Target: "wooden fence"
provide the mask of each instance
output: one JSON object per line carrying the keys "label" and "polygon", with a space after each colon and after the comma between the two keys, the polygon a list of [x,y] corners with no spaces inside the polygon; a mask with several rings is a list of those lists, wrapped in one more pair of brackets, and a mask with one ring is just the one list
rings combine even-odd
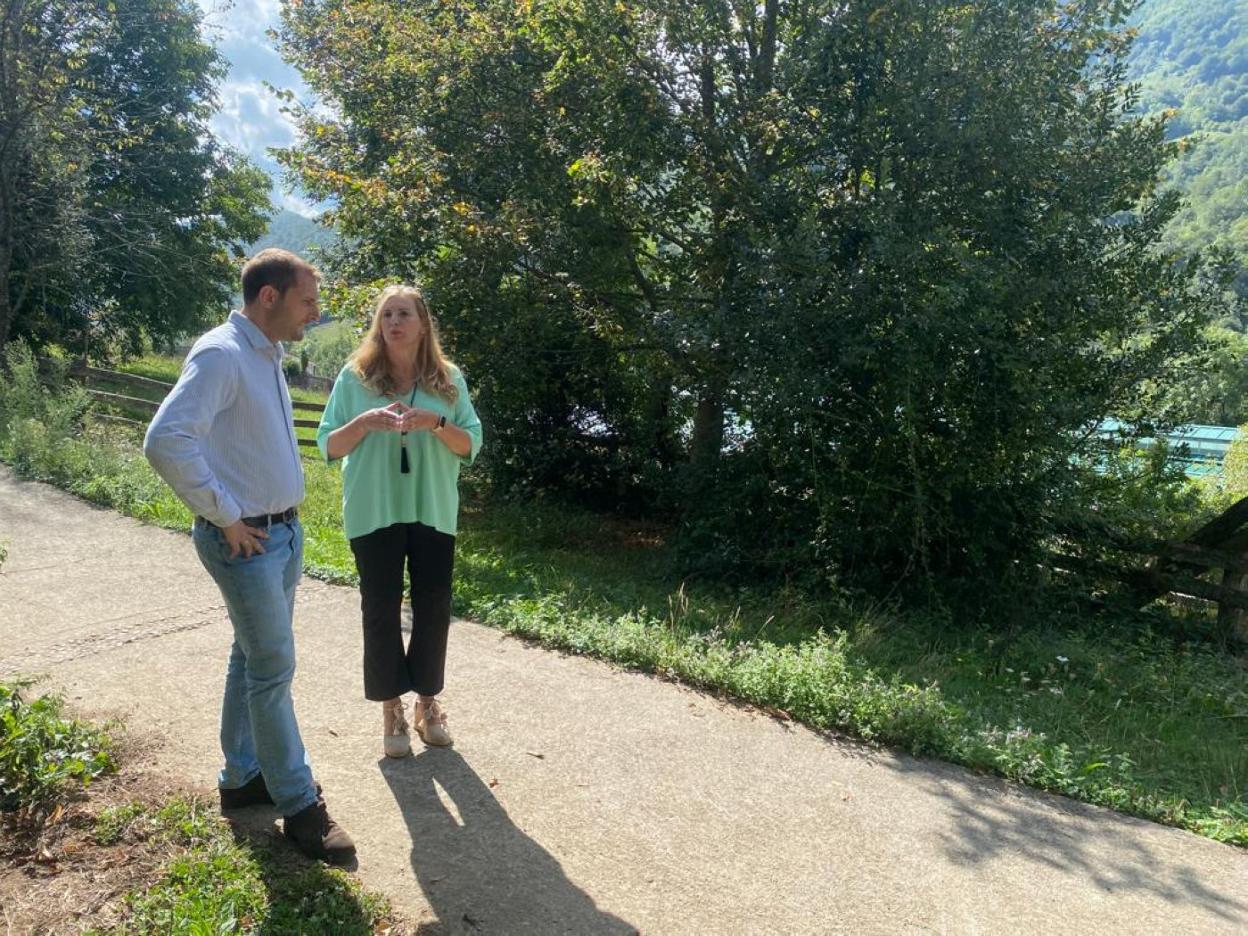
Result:
{"label": "wooden fence", "polygon": [[[146,414],[147,418],[142,420],[107,412],[95,412],[96,417],[140,427],[144,427],[158,409],[161,402],[172,388],[173,384],[139,376],[93,367],[79,363],[71,367],[70,374],[81,382],[93,399],[111,408]],[[323,413],[324,404],[292,400],[292,406],[296,413]],[[320,423],[319,418],[294,418],[296,428],[317,428]],[[316,440],[299,438],[298,445],[305,447],[316,447]],[[100,385],[112,388],[119,388],[127,392],[118,392],[114,389],[104,390]]]}
{"label": "wooden fence", "polygon": [[1112,551],[1145,558],[1143,566],[1128,566],[1111,560],[1061,552],[1052,553],[1050,563],[1053,568],[1099,578],[1117,580],[1128,588],[1136,604],[1142,607],[1168,593],[1185,599],[1216,604],[1218,608],[1218,628],[1222,633],[1248,643],[1248,496],[1181,540],[1157,540],[1127,537],[1093,520],[1065,531],[1068,543],[1075,544],[1084,538],[1104,544]]}

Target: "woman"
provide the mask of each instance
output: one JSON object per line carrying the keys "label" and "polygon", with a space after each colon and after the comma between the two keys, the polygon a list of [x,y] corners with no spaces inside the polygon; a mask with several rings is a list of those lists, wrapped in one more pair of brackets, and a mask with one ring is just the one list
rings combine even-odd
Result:
{"label": "woman", "polygon": [[[436,698],[443,688],[450,610],[453,555],[457,526],[459,469],[474,460],[482,444],[482,431],[462,374],[443,354],[432,317],[420,291],[412,286],[389,286],[381,292],[367,336],[337,378],[318,430],[317,443],[327,460],[343,459],[343,521],[359,573],[364,636],[364,686],[366,699],[382,702],[384,753],[399,758],[411,752],[403,693],[417,692],[414,722],[418,735],[428,745],[451,745],[446,718]],[[405,566],[410,576],[413,627],[410,641],[405,650],[400,620]]]}

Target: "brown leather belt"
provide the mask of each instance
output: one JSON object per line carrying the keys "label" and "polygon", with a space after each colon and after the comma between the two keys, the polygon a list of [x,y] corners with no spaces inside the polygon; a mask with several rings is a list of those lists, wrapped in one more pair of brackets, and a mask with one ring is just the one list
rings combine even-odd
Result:
{"label": "brown leather belt", "polygon": [[[279,513],[242,518],[242,522],[247,526],[266,529],[273,525],[293,522],[298,516],[298,507],[293,507]],[[195,521],[209,524],[206,518],[197,516]]]}

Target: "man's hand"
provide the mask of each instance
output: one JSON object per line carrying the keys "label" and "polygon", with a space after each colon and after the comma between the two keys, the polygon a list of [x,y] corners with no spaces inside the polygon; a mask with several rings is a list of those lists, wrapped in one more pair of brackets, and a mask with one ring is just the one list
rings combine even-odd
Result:
{"label": "man's hand", "polygon": [[222,528],[222,532],[229,546],[229,558],[233,559],[238,557],[240,551],[245,559],[255,554],[262,554],[266,552],[260,540],[269,538],[268,532],[260,529],[249,527],[240,520],[229,526]]}

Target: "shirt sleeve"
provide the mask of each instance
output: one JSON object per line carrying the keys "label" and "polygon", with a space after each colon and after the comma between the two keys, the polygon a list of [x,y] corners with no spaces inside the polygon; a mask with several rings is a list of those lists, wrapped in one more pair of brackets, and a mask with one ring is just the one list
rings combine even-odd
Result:
{"label": "shirt sleeve", "polygon": [[466,382],[462,374],[456,371],[454,381],[459,391],[455,404],[453,419],[454,424],[470,436],[471,446],[469,453],[460,457],[463,464],[470,465],[475,461],[483,443],[482,425],[471,400]]}
{"label": "shirt sleeve", "polygon": [[329,436],[344,425],[357,414],[350,412],[350,389],[351,379],[347,368],[343,368],[336,379],[318,427],[316,440],[319,450],[327,462],[331,461],[328,451]]}
{"label": "shirt sleeve", "polygon": [[144,454],[157,473],[194,513],[221,527],[232,525],[243,516],[240,505],[215,476],[204,455],[205,443],[217,414],[231,405],[237,392],[238,378],[235,362],[223,348],[206,348],[187,360],[178,381],[160,406],[145,435]]}

